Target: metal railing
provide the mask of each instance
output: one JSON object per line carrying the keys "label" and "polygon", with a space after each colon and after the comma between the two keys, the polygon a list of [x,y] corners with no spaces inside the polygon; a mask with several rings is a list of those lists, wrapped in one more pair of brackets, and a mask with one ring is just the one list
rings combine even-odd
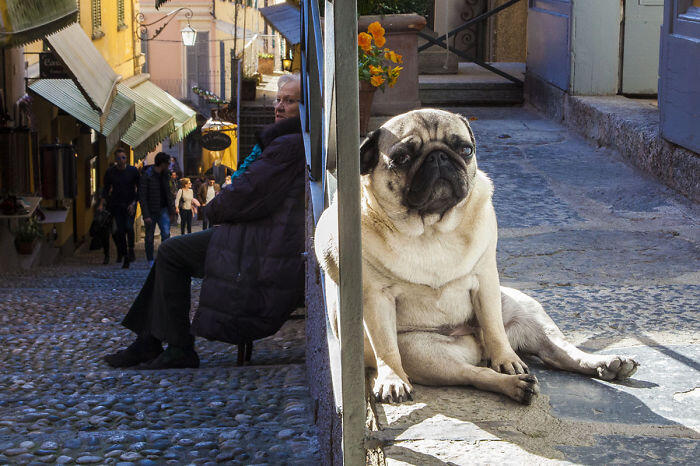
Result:
{"label": "metal railing", "polygon": [[512,6],[522,0],[511,0],[495,8],[473,18],[447,33],[435,38],[423,31],[419,31],[417,34],[428,42],[418,47],[418,52],[423,51],[435,45],[446,49],[462,58],[472,62],[517,84],[523,85],[523,81],[505,72],[461,51],[449,46],[446,41],[448,37],[454,37],[460,32],[472,25],[485,20],[503,10]]}
{"label": "metal railing", "polygon": [[[318,7],[318,0],[301,0],[302,24],[301,60],[302,64],[302,124],[308,162],[312,206],[315,225],[323,210],[328,206],[337,185],[339,262],[339,286],[336,296],[329,297],[338,302],[339,338],[335,338],[327,320],[326,325],[334,398],[342,420],[342,448],[343,464],[358,465],[365,463],[365,382],[363,350],[360,204],[358,74],[357,47],[357,14],[356,0],[331,1],[325,0],[323,32]],[[327,292],[335,293],[336,288],[321,279],[325,297]],[[338,107],[342,109],[342,123],[336,117]]]}

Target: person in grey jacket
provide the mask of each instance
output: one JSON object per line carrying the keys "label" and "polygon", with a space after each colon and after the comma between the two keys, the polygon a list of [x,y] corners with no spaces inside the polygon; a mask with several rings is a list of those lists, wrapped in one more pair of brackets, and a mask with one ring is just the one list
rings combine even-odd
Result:
{"label": "person in grey jacket", "polygon": [[145,249],[148,262],[152,265],[154,257],[154,236],[156,223],[159,227],[162,242],[170,238],[170,216],[174,214],[174,201],[169,185],[169,173],[168,166],[170,162],[170,156],[163,151],[156,155],[154,164],[145,169],[140,179],[139,192],[139,198],[142,215],[145,225]]}

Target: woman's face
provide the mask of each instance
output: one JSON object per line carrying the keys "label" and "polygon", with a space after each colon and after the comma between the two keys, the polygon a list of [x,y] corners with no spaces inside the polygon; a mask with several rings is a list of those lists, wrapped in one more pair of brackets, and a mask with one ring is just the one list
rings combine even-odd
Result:
{"label": "woman's face", "polygon": [[191,189],[192,185],[192,183],[191,182],[187,182],[185,187],[187,188],[185,189]]}

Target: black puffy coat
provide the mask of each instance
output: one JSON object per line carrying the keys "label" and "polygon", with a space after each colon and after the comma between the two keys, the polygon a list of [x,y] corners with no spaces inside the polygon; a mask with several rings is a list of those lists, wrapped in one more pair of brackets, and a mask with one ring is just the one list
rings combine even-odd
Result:
{"label": "black puffy coat", "polygon": [[207,216],[216,226],[206,254],[204,280],[202,286],[199,305],[191,328],[195,335],[236,344],[272,335],[281,327],[304,295],[304,257],[305,156],[299,118],[285,120],[265,128],[257,139],[264,152],[239,176],[235,177],[230,185],[223,187],[218,195],[204,208]]}
{"label": "black puffy coat", "polygon": [[164,170],[160,173],[156,172],[153,165],[145,168],[139,179],[139,201],[141,208],[143,218],[157,218],[161,208],[161,197],[163,194],[167,196],[166,202],[170,215],[174,214],[174,199],[169,184],[170,174],[169,170]]}

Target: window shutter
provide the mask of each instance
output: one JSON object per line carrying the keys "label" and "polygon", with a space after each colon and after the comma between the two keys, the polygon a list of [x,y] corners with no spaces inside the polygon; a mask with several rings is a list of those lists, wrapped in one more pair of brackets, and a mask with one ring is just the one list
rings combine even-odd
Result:
{"label": "window shutter", "polygon": [[125,22],[125,4],[124,0],[117,0],[117,30],[124,30],[127,26]]}
{"label": "window shutter", "polygon": [[92,40],[98,39],[104,36],[104,32],[102,31],[101,8],[101,0],[92,0],[92,12],[91,10],[92,18]]}

